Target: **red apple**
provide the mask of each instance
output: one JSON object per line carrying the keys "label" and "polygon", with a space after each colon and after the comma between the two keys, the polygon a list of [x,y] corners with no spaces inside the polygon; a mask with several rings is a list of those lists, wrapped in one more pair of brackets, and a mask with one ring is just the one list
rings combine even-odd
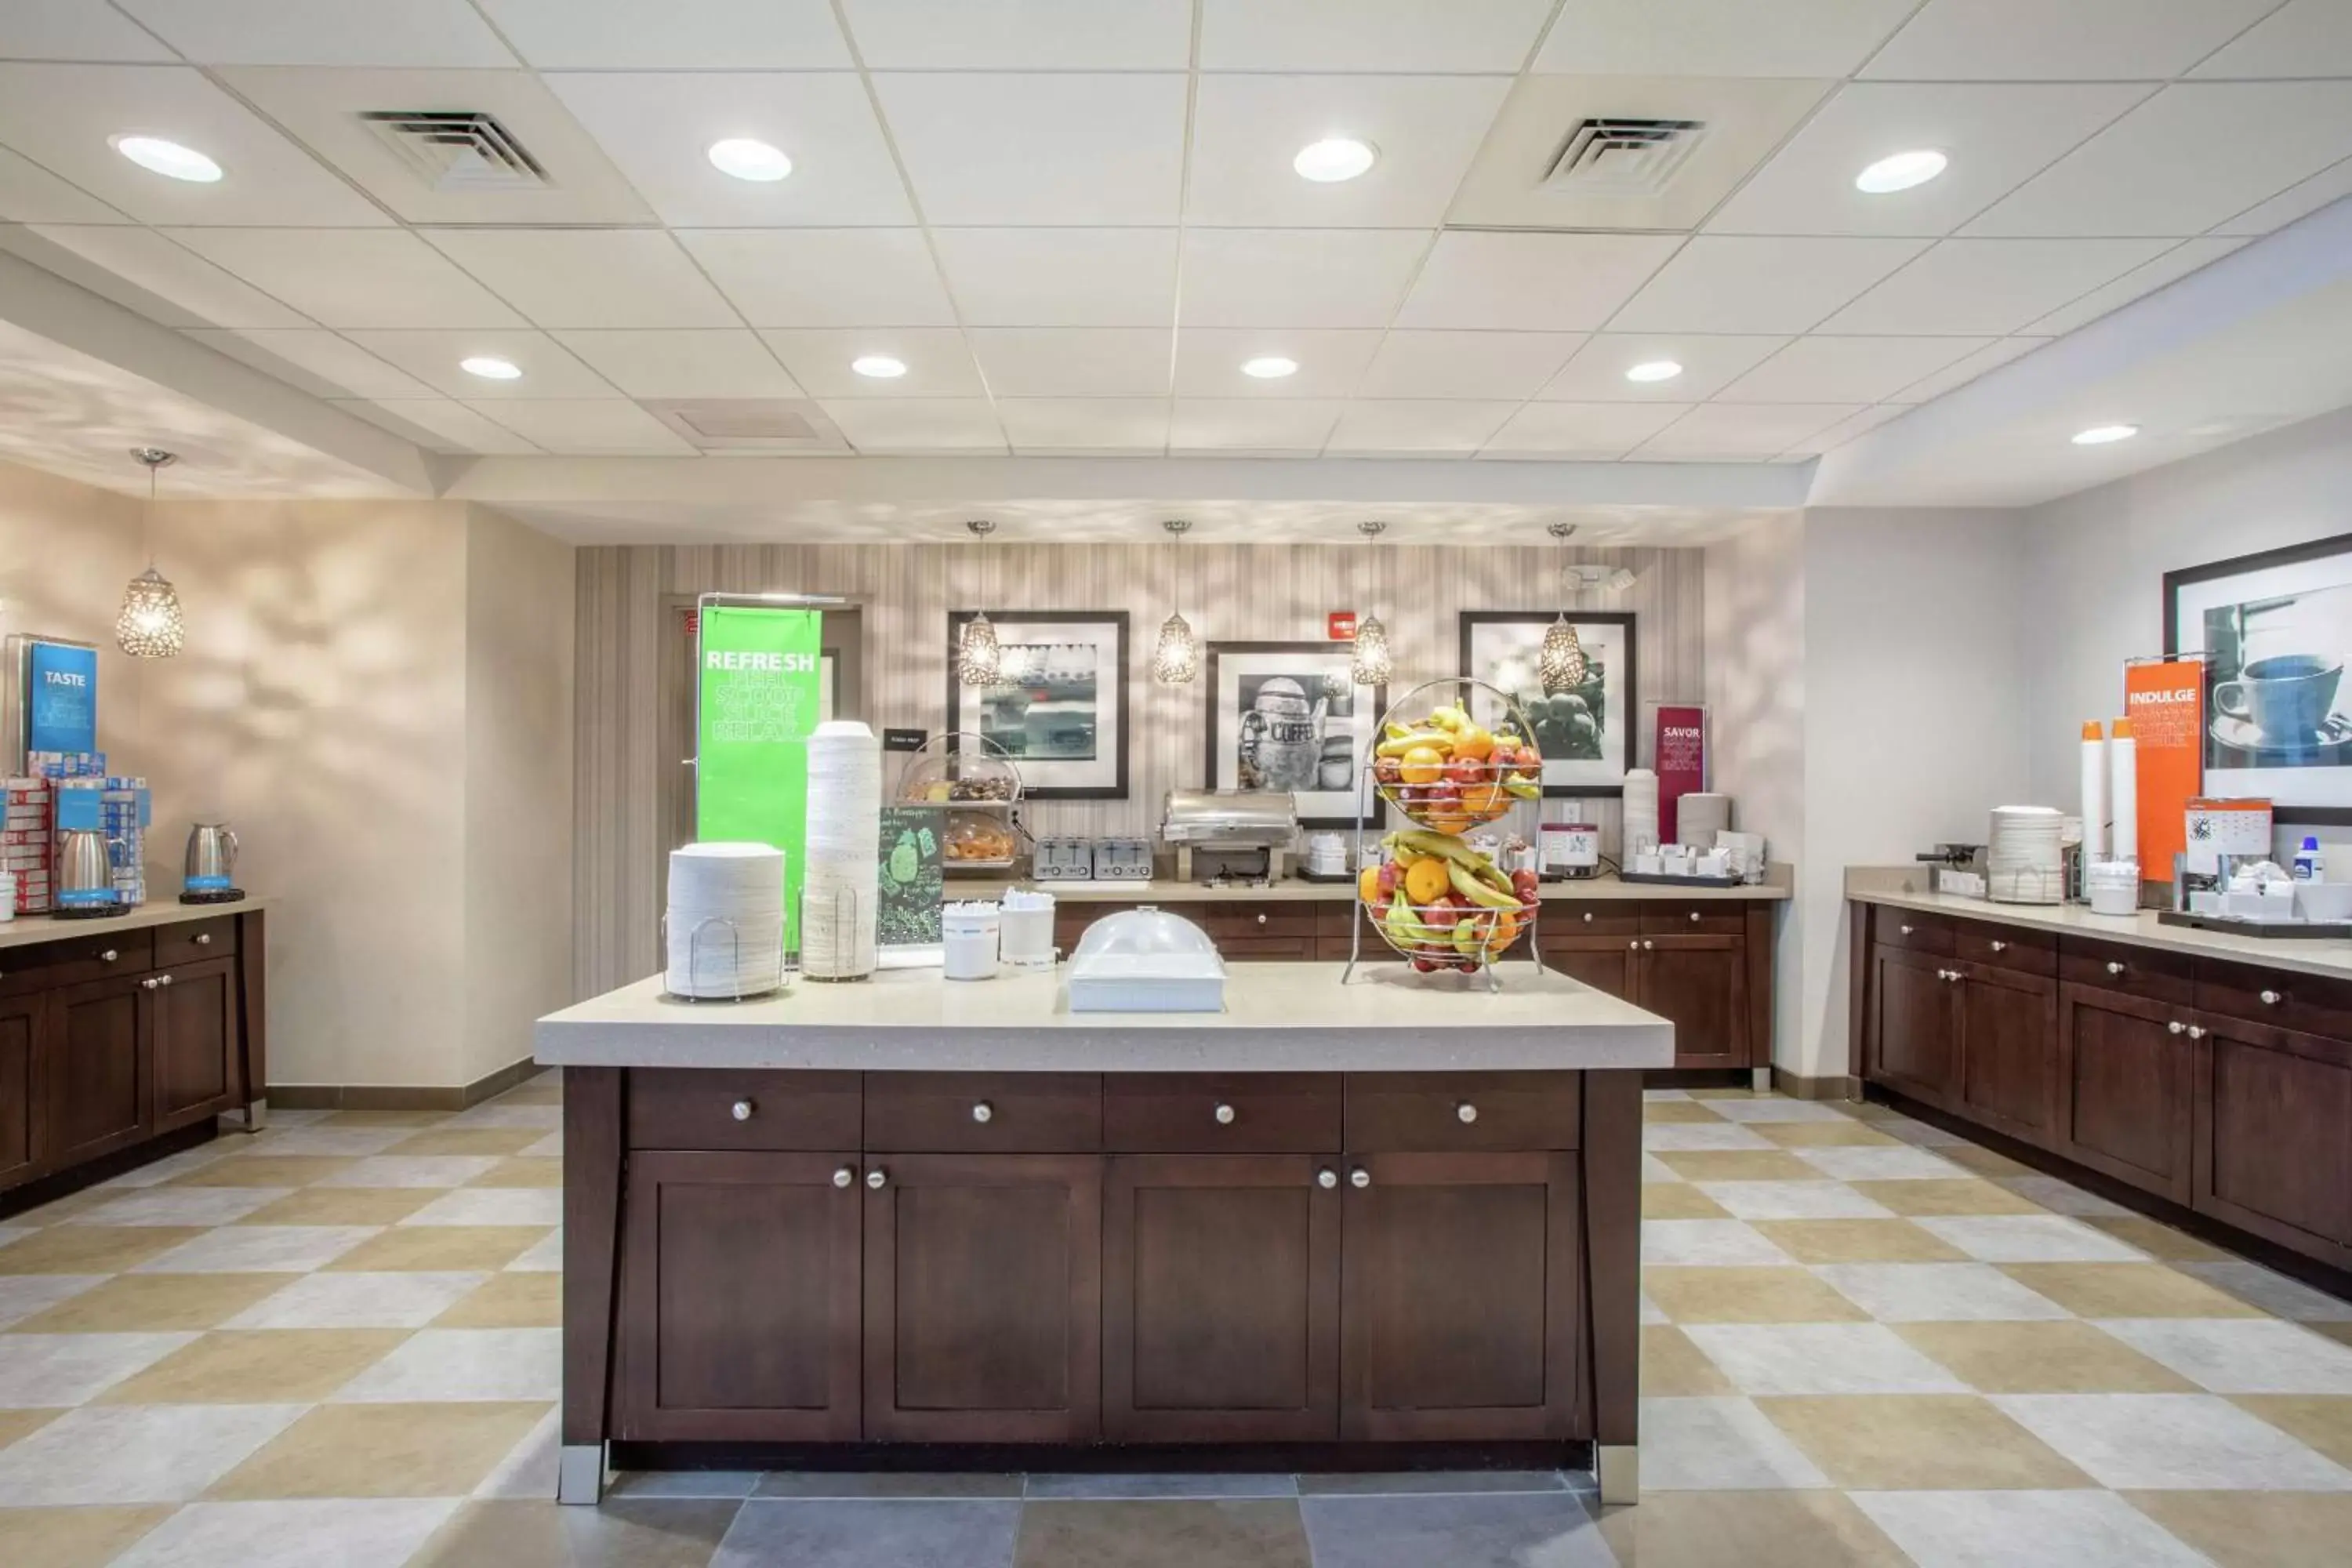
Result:
{"label": "red apple", "polygon": [[1464,756],[1454,758],[1447,763],[1444,774],[1445,781],[1458,787],[1469,786],[1483,782],[1486,773],[1486,765],[1483,759]]}
{"label": "red apple", "polygon": [[1434,930],[1450,931],[1462,918],[1461,911],[1449,900],[1442,900],[1419,911],[1422,923]]}
{"label": "red apple", "polygon": [[1394,896],[1399,879],[1396,864],[1391,861],[1382,863],[1378,869],[1377,884],[1383,901]]}
{"label": "red apple", "polygon": [[1511,873],[1511,880],[1514,891],[1523,904],[1533,903],[1538,899],[1538,873],[1530,869],[1521,868]]}
{"label": "red apple", "polygon": [[1412,968],[1418,973],[1434,973],[1439,966],[1429,958],[1417,956],[1412,960]]}

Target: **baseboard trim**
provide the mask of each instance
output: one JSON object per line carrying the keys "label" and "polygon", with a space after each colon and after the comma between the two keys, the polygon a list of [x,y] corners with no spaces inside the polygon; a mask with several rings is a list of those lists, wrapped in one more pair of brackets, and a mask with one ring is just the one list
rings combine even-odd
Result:
{"label": "baseboard trim", "polygon": [[1859,1100],[1863,1098],[1861,1079],[1850,1075],[1827,1075],[1817,1077],[1801,1077],[1776,1065],[1771,1070],[1774,1089],[1780,1093],[1794,1099],[1809,1100]]}
{"label": "baseboard trim", "polygon": [[464,1086],[287,1085],[270,1084],[266,1094],[274,1110],[421,1110],[457,1111],[472,1107],[520,1085],[543,1069],[528,1057]]}

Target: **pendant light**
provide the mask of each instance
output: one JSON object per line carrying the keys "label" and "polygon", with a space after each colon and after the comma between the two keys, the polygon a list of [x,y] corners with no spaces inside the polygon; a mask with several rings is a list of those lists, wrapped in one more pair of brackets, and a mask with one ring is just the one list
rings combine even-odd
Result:
{"label": "pendant light", "polygon": [[[1181,614],[1181,595],[1176,610],[1160,626],[1151,662],[1152,675],[1160,683],[1172,685],[1191,684],[1197,677],[1199,667],[1199,646],[1192,627]],[[1188,520],[1169,519],[1160,526],[1178,543],[1192,526]],[[1181,567],[1174,574],[1181,579]]]}
{"label": "pendant light", "polygon": [[[1554,695],[1571,690],[1582,683],[1587,670],[1587,659],[1574,627],[1569,622],[1563,610],[1544,636],[1538,658],[1538,672],[1544,694]],[[1548,532],[1563,545],[1575,531],[1575,524],[1555,521],[1548,525]],[[1563,571],[1563,589],[1567,579]]]}
{"label": "pendant light", "polygon": [[[1357,686],[1379,686],[1386,684],[1393,674],[1393,661],[1385,627],[1376,615],[1368,612],[1358,621],[1350,666],[1350,679]],[[1359,522],[1358,530],[1369,543],[1375,542],[1387,527],[1383,521],[1369,520]]]}
{"label": "pendant light", "polygon": [[[994,628],[982,609],[964,625],[958,650],[958,675],[964,686],[983,688],[997,684],[1002,671],[1002,651]],[[992,520],[969,520],[965,526],[975,540],[982,542],[996,527]]]}
{"label": "pendant light", "polygon": [[[154,568],[152,552],[149,567],[128,584],[115,628],[118,644],[123,652],[138,658],[167,658],[183,651],[184,625],[175,587]],[[151,490],[142,531],[152,532],[159,469],[177,460],[174,453],[153,447],[133,448],[131,455],[147,468]]]}

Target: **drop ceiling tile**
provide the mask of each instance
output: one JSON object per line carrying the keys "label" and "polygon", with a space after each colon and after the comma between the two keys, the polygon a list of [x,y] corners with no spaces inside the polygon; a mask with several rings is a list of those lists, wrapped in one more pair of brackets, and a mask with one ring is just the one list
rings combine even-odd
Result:
{"label": "drop ceiling tile", "polygon": [[1875,403],[1992,343],[1990,339],[1956,337],[1845,337],[1817,335],[1797,340],[1725,388],[1716,400],[1726,403]]}
{"label": "drop ceiling tile", "polygon": [[297,330],[193,331],[188,335],[225,353],[275,373],[280,363],[329,389],[320,395],[332,398],[417,398],[433,396],[433,389],[340,335],[320,329]]}
{"label": "drop ceiling tile", "polygon": [[1340,401],[1322,399],[1261,399],[1177,398],[1173,405],[1169,441],[1171,452],[1206,451],[1311,455],[1320,451],[1344,405]]}
{"label": "drop ceiling tile", "polygon": [[1004,450],[1006,441],[992,405],[985,399],[849,399],[821,404],[846,439],[861,452],[877,454],[940,451]]}
{"label": "drop ceiling tile", "polygon": [[128,217],[31,162],[0,147],[0,220],[31,224],[128,224]]}
{"label": "drop ceiling tile", "polygon": [[1469,453],[1485,446],[1519,405],[1514,401],[1452,401],[1420,399],[1375,400],[1359,399],[1347,402],[1327,444],[1329,453]]}
{"label": "drop ceiling tile", "polygon": [[907,326],[952,323],[955,317],[929,248],[918,229],[682,230],[676,237],[750,324],[756,327]]}
{"label": "drop ceiling tile", "polygon": [[1839,334],[1999,335],[2022,331],[2027,324],[2129,271],[2170,247],[2164,241],[2138,239],[1953,239],[1941,242],[1822,323],[1822,331]]}
{"label": "drop ceiling tile", "polygon": [[2180,75],[2273,7],[2279,0],[1928,0],[1859,73],[1865,77],[1915,80],[2011,81],[2158,80]]}
{"label": "drop ceiling tile", "polygon": [[[856,329],[765,331],[761,335],[809,395],[821,399],[898,398],[944,399],[984,397],[988,392],[962,333],[951,328],[860,328]],[[895,357],[908,367],[905,374],[895,379],[862,376],[850,368],[855,360],[866,354]]]}
{"label": "drop ceiling tile", "polygon": [[1383,327],[1389,324],[1431,239],[1421,230],[1350,230],[1199,229],[1183,236],[1179,320],[1184,326],[1316,328]]}
{"label": "drop ceiling tile", "polygon": [[1205,71],[1515,72],[1520,68],[1546,22],[1551,0],[1461,0],[1440,5],[1424,0],[1201,0],[1201,68]]}
{"label": "drop ceiling tile", "polygon": [[[1707,233],[1944,236],[2000,199],[2156,89],[2146,85],[1864,83],[1844,87],[1706,223]],[[1903,192],[1874,195],[1856,190],[1853,179],[1865,166],[1891,153],[1912,149],[1945,150],[1952,161],[1941,176]]]}
{"label": "drop ceiling tile", "polygon": [[1169,225],[1178,220],[1187,79],[1178,74],[883,73],[871,79],[926,220],[934,225]]}
{"label": "drop ceiling tile", "polygon": [[628,453],[684,456],[695,449],[661,422],[632,402],[615,398],[593,399],[518,399],[467,402],[467,406],[526,438],[548,452],[567,455]]}
{"label": "drop ceiling tile", "polygon": [[2337,0],[2289,0],[2286,4],[2189,73],[2199,78],[2265,78],[2352,77],[2352,10]]}
{"label": "drop ceiling tile", "polygon": [[114,0],[117,5],[195,64],[212,65],[374,66],[413,68],[497,68],[515,65],[514,58],[467,0],[304,0],[293,5],[279,0]]}
{"label": "drop ceiling tile", "polygon": [[1688,404],[1560,403],[1530,404],[1518,410],[1497,432],[1480,455],[1490,458],[1528,456],[1604,460],[1617,458],[1681,417],[1690,408]]}
{"label": "drop ceiling tile", "polygon": [[[1605,333],[1591,337],[1537,395],[1542,400],[1583,403],[1622,402],[1685,405],[1704,401],[1791,341],[1785,335],[1715,336],[1686,334]],[[1636,365],[1669,361],[1684,367],[1681,374],[1663,382],[1633,382],[1625,373]]]}
{"label": "drop ceiling tile", "polygon": [[487,455],[530,455],[541,450],[531,442],[459,403],[446,399],[422,398],[416,399],[336,402],[332,405],[413,440],[419,440],[436,450]]}
{"label": "drop ceiling tile", "polygon": [[1189,63],[1192,8],[1188,0],[844,0],[843,10],[866,65],[871,69],[1019,70],[1184,70]]}
{"label": "drop ceiling tile", "polygon": [[1532,68],[1539,73],[1727,77],[1835,78],[1853,72],[1915,8],[1919,0],[1774,0],[1769,7],[1748,0],[1566,0]]}
{"label": "drop ceiling tile", "polygon": [[995,405],[1015,454],[1049,455],[1068,452],[1114,452],[1131,455],[1158,455],[1165,448],[1170,430],[1170,404],[1161,398],[998,398]]}
{"label": "drop ceiling tile", "polygon": [[1596,330],[1665,264],[1683,242],[1679,236],[1548,234],[1450,231],[1440,236],[1396,320],[1398,325],[1417,328],[1581,331]]}
{"label": "drop ceiling tile", "polygon": [[1816,456],[1833,449],[1909,412],[1912,405],[1889,403],[1864,409],[1796,444],[1777,456],[1782,458]]}
{"label": "drop ceiling tile", "polygon": [[123,226],[36,226],[30,232],[72,252],[129,283],[185,310],[202,321],[224,328],[309,326],[301,314],[152,230]]}
{"label": "drop ceiling tile", "polygon": [[1166,396],[1170,388],[1173,333],[1163,328],[1014,328],[972,329],[968,335],[992,396],[1078,397]]}
{"label": "drop ceiling tile", "polygon": [[2312,213],[2352,193],[2352,157],[2347,159],[2216,226],[2215,234],[2252,237],[2267,234]]}
{"label": "drop ceiling tile", "polygon": [[555,338],[628,397],[643,399],[794,399],[804,394],[758,335],[746,330],[562,331]]}
{"label": "drop ceiling tile", "polygon": [[1576,333],[1400,330],[1388,333],[1355,395],[1374,399],[1507,399],[1515,404],[1534,396],[1587,340]]}
{"label": "drop ceiling tile", "polygon": [[[1173,387],[1179,396],[1192,398],[1278,398],[1334,399],[1349,395],[1381,346],[1384,334],[1377,329],[1311,330],[1265,328],[1205,328],[1186,326],[1178,330]],[[1286,357],[1298,365],[1297,372],[1286,377],[1258,378],[1243,374],[1242,365],[1255,358]]]}
{"label": "drop ceiling tile", "polygon": [[930,234],[941,268],[965,321],[977,326],[1143,326],[1165,324],[1175,318],[1178,231],[1171,228],[940,228]]}
{"label": "drop ceiling tile", "polygon": [[1932,400],[2053,341],[2045,336],[2011,336],[1971,353],[1949,366],[1898,391],[1893,401],[1910,405]]}
{"label": "drop ceiling tile", "polygon": [[[1431,226],[1441,221],[1510,84],[1507,77],[1211,75],[1201,79],[1192,118],[1192,151],[1183,216],[1190,225],[1233,226]],[[1319,184],[1303,179],[1291,165],[1298,149],[1334,134],[1349,136],[1372,145],[1379,156],[1369,173],[1350,181]]]}
{"label": "drop ceiling tile", "polygon": [[740,325],[739,318],[716,289],[667,234],[647,230],[442,229],[425,231],[425,238],[541,327],[612,329],[704,328]]}
{"label": "drop ceiling tile", "polygon": [[1612,332],[1676,332],[1700,334],[1796,333],[1804,332],[1926,248],[1923,241],[1876,237],[1753,237],[1703,235],[1691,239],[1608,324]]}
{"label": "drop ceiling tile", "polygon": [[1639,447],[1633,455],[1635,459],[1757,460],[1770,458],[1864,410],[1856,404],[1732,405],[1717,402],[1696,407]]}
{"label": "drop ceiling tile", "polygon": [[[0,64],[0,142],[139,221],[153,224],[389,226],[390,218],[319,164],[296,143],[193,68],[147,66],[24,64]],[[140,168],[115,153],[109,138],[124,132],[163,136],[206,153],[221,165],[225,177],[209,184],[172,180]]]}
{"label": "drop ceiling tile", "polygon": [[2189,240],[2027,325],[2025,332],[2054,336],[2067,333],[2122,306],[2158,289],[2247,244],[2243,237],[2210,237]]}
{"label": "drop ceiling tile", "polygon": [[[473,404],[516,399],[552,400],[620,397],[618,390],[549,336],[522,327],[450,331],[354,331],[349,335],[353,343],[427,384],[435,392]],[[460,361],[475,355],[505,359],[523,373],[516,379],[501,382],[477,377],[460,368]]]}
{"label": "drop ceiling tile", "polygon": [[418,329],[523,325],[517,313],[430,246],[400,230],[187,228],[164,232],[235,275],[285,301],[322,325],[337,328]]}
{"label": "drop ceiling tile", "polygon": [[[1975,220],[1961,232],[1973,236],[2117,235],[2184,237],[2200,234],[2352,154],[2352,90],[2340,81],[2205,82],[2168,86]],[[2249,128],[2258,128],[2259,142],[2249,148]]]}
{"label": "drop ceiling tile", "polygon": [[658,25],[648,26],[648,0],[475,0],[529,63],[541,68],[710,69],[844,69],[854,64],[828,0],[658,0]]}
{"label": "drop ceiling tile", "polygon": [[[546,82],[667,224],[687,227],[908,225],[914,213],[863,83],[855,73],[595,72],[550,75]],[[720,139],[748,137],[766,142],[792,158],[790,176],[774,182],[746,181],[721,173],[709,161],[708,149]]]}
{"label": "drop ceiling tile", "polygon": [[172,62],[178,58],[171,49],[113,8],[87,0],[11,0],[0,8],[0,58],[14,59],[96,62]]}

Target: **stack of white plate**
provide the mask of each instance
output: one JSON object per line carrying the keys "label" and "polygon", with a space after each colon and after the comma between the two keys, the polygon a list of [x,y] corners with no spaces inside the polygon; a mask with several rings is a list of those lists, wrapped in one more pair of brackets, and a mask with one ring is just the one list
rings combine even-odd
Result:
{"label": "stack of white plate", "polygon": [[1987,897],[1994,901],[2027,904],[2057,904],[2063,900],[2063,815],[2054,808],[2012,805],[1993,809],[1989,843]]}
{"label": "stack of white plate", "polygon": [[670,853],[667,920],[665,985],[672,994],[698,999],[740,998],[772,993],[782,984],[784,853],[760,843],[712,842],[687,846]]}
{"label": "stack of white plate", "polygon": [[877,911],[881,757],[877,739],[867,725],[855,721],[831,721],[817,727],[808,742],[806,835],[801,933],[801,973],[811,979],[856,979],[872,975],[877,966],[876,938]]}

